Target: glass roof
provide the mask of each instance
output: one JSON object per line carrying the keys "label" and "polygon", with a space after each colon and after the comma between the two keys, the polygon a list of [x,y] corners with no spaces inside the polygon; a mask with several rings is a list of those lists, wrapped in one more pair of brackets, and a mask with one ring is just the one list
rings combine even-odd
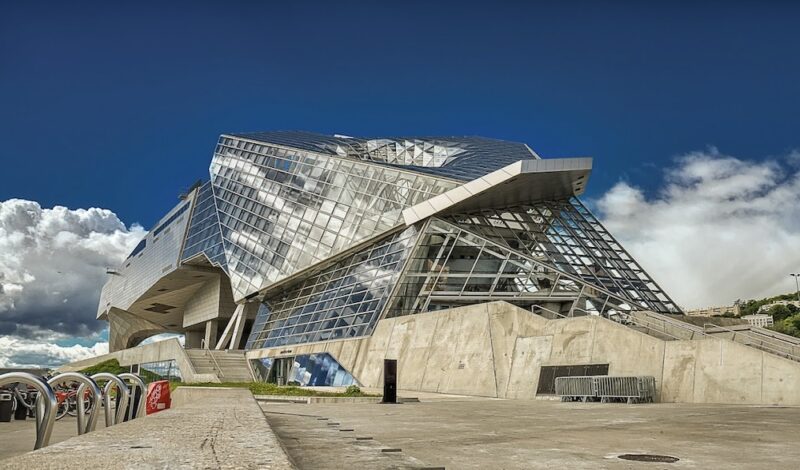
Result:
{"label": "glass roof", "polygon": [[517,161],[540,158],[524,143],[506,141],[474,136],[378,137],[369,139],[336,135],[331,136],[301,131],[269,131],[267,132],[239,133],[231,135],[256,141],[280,145],[326,154],[365,160],[389,166],[401,167],[423,173],[466,181],[478,178]]}

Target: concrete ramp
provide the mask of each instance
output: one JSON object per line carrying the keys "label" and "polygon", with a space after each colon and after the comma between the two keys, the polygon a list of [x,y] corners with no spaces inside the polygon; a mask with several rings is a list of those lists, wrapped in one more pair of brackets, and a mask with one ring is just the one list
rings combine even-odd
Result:
{"label": "concrete ramp", "polygon": [[248,390],[240,389],[182,387],[174,392],[173,409],[69,439],[39,450],[1,461],[0,468],[18,469],[109,468],[169,468],[192,469],[199,468],[222,469],[294,469],[279,443],[257,403]]}

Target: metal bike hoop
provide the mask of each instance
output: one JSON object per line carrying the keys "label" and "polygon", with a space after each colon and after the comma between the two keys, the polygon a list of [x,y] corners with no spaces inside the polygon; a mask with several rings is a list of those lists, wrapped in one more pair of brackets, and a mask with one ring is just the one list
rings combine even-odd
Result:
{"label": "metal bike hoop", "polygon": [[48,445],[50,440],[55,419],[55,411],[57,407],[57,398],[51,386],[41,378],[29,373],[21,372],[11,372],[0,375],[0,386],[10,384],[23,383],[32,387],[39,391],[36,402],[36,439],[34,445],[34,450],[39,449]]}
{"label": "metal bike hoop", "polygon": [[[60,383],[69,382],[76,382],[80,384],[76,395],[77,409],[77,416],[78,436],[95,430],[101,400],[103,395],[97,383],[91,378],[83,374],[76,372],[64,372],[53,377],[48,380],[48,384],[52,386]],[[88,418],[86,420],[85,407],[83,397],[87,386],[91,392],[92,398],[91,407]]]}

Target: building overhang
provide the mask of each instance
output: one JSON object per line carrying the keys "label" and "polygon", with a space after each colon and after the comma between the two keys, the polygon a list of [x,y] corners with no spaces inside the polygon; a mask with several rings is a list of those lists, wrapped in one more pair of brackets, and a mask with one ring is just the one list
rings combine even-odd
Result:
{"label": "building overhang", "polygon": [[579,195],[584,192],[592,167],[592,158],[565,158],[561,159],[522,160],[464,184],[404,210],[403,217],[407,226],[437,214],[468,212],[483,209],[509,207],[543,200],[564,199]]}

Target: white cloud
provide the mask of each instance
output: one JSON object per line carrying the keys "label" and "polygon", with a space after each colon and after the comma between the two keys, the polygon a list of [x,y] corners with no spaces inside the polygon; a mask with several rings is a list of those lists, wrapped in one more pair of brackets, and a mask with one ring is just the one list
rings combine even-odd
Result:
{"label": "white cloud", "polygon": [[108,342],[99,342],[90,347],[77,344],[70,346],[62,346],[52,343],[7,336],[2,336],[0,340],[0,367],[6,368],[15,367],[55,367],[70,362],[108,353]]}
{"label": "white cloud", "polygon": [[787,273],[800,271],[800,171],[794,164],[798,154],[794,152],[784,159],[755,162],[724,155],[712,148],[705,152],[694,152],[678,158],[674,167],[666,170],[664,184],[655,196],[648,197],[641,189],[624,182],[618,183],[597,201],[602,221],[607,227],[677,303],[687,308],[730,304],[737,299],[759,298],[792,291],[794,287]]}
{"label": "white cloud", "polygon": [[[46,341],[75,337],[90,337],[108,325],[95,319],[100,290],[106,279],[105,268],[118,266],[146,232],[138,224],[127,228],[112,211],[96,208],[72,210],[64,207],[43,208],[36,202],[17,199],[0,201],[0,336],[5,345],[0,350],[10,347],[8,341],[16,341],[12,347],[32,352],[35,344],[39,344],[39,353],[52,358],[72,359],[95,349],[81,346],[62,347]],[[11,357],[6,350],[0,359]],[[36,339],[41,343],[28,343]]]}

